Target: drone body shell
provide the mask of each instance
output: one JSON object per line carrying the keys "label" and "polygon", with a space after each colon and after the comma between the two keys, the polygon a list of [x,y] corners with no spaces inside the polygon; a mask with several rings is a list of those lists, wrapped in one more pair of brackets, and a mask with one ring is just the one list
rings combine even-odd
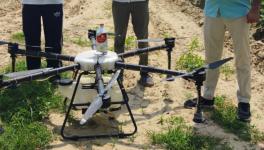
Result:
{"label": "drone body shell", "polygon": [[118,56],[115,52],[107,51],[107,53],[102,53],[96,50],[90,50],[83,52],[77,55],[75,58],[74,62],[80,64],[80,69],[83,71],[94,71],[95,69],[95,65],[100,63],[102,70],[106,70],[106,71],[110,70],[114,70],[115,68],[115,62],[118,61]]}

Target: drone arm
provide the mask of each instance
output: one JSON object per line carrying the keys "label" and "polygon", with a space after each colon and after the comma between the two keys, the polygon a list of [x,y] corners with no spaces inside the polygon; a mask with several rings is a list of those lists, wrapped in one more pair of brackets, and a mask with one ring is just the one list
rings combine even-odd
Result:
{"label": "drone arm", "polygon": [[0,86],[1,87],[6,87],[10,85],[15,84],[26,81],[30,81],[41,78],[50,76],[59,74],[60,73],[72,70],[77,69],[80,67],[79,64],[74,64],[74,65],[62,67],[61,68],[57,68],[45,71],[44,71],[30,75],[25,76],[12,79],[8,80],[5,81],[1,79]]}
{"label": "drone arm", "polygon": [[167,46],[165,45],[160,45],[162,46],[149,47],[135,50],[123,53],[118,54],[119,57],[124,58],[125,58],[141,54],[143,53],[155,51],[167,48]]}
{"label": "drone arm", "polygon": [[44,57],[48,59],[62,60],[67,61],[74,61],[75,57],[66,55],[59,54],[53,53],[49,53],[38,51],[27,50],[17,49],[12,49],[8,51],[11,54],[17,54],[25,56],[40,57]]}
{"label": "drone arm", "polygon": [[141,71],[155,73],[167,74],[170,75],[177,76],[181,77],[181,76],[186,74],[187,73],[180,72],[169,70],[161,69],[153,67],[146,66],[142,65],[126,64],[121,62],[116,62],[116,68],[132,70],[137,71]]}
{"label": "drone arm", "polygon": [[96,81],[98,85],[98,89],[97,89],[100,96],[104,94],[104,85],[102,77],[102,69],[100,65],[96,65],[95,67],[96,75]]}

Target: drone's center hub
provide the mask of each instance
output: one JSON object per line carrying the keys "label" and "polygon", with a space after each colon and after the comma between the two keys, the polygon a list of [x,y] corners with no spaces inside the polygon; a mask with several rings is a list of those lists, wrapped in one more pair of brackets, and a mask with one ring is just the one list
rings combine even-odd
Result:
{"label": "drone's center hub", "polygon": [[81,70],[86,71],[94,71],[94,66],[99,63],[101,66],[103,70],[114,70],[115,68],[115,63],[118,59],[118,55],[114,52],[110,51],[107,51],[107,53],[102,53],[95,50],[91,50],[78,54],[75,58],[74,62],[80,64],[81,68]]}

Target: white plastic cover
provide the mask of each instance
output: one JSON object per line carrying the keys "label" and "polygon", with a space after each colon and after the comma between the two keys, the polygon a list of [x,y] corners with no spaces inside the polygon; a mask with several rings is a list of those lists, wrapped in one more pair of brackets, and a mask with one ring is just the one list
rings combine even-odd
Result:
{"label": "white plastic cover", "polygon": [[98,50],[91,50],[78,54],[75,58],[75,63],[76,63],[80,64],[81,68],[81,70],[86,71],[93,71],[95,70],[94,67],[97,63],[101,64],[103,70],[114,70],[115,68],[115,63],[118,59],[118,55],[114,52],[109,51],[105,54],[101,54],[103,53],[96,51]]}

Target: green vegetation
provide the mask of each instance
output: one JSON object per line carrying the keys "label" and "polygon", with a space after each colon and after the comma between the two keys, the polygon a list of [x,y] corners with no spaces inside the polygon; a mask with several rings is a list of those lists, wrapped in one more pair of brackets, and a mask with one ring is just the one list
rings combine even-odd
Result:
{"label": "green vegetation", "polygon": [[89,41],[85,38],[79,37],[80,38],[76,38],[72,39],[72,41],[73,43],[82,47],[90,47],[91,46],[91,42]]}
{"label": "green vegetation", "polygon": [[160,145],[166,148],[166,149],[173,150],[177,149],[178,150],[188,150],[209,149],[233,149],[227,145],[225,145],[221,144],[221,140],[213,137],[208,136],[198,135],[192,127],[187,126],[183,119],[183,118],[176,117],[172,117],[164,121],[163,116],[161,121],[165,126],[166,124],[165,130],[167,131],[159,133],[153,132],[154,131],[149,132],[149,136],[151,140],[152,143],[155,144]]}
{"label": "green vegetation", "polygon": [[26,124],[15,126],[10,125],[6,126],[4,126],[5,132],[0,137],[0,149],[9,150],[19,149],[22,150],[34,150],[38,148],[45,148],[51,139],[51,132],[49,131],[48,130],[46,126],[38,122],[34,122]]}
{"label": "green vegetation", "polygon": [[194,38],[190,44],[188,46],[188,51],[182,55],[181,55],[179,59],[176,63],[176,70],[180,69],[181,70],[187,70],[189,72],[193,70],[203,66],[204,65],[204,61],[201,56],[198,55],[194,53],[195,51],[199,49],[200,45],[198,39],[199,38]]}
{"label": "green vegetation", "polygon": [[170,33],[163,31],[165,32],[161,33],[161,36],[165,38],[173,37],[170,35]]}
{"label": "green vegetation", "polygon": [[234,68],[227,64],[225,64],[220,68],[220,72],[224,75],[225,79],[226,80],[230,79],[231,75],[233,75],[235,72]]}
{"label": "green vegetation", "polygon": [[18,33],[14,33],[11,37],[11,40],[15,42],[22,43],[24,43],[25,39],[24,34],[23,32],[16,32]]}
{"label": "green vegetation", "polygon": [[211,117],[211,119],[222,127],[227,131],[232,133],[236,135],[241,139],[246,141],[250,141],[253,143],[255,143],[259,141],[263,141],[264,139],[264,133],[259,131],[256,127],[247,123],[239,121],[236,117],[237,111],[236,107],[230,102],[227,102],[225,97],[223,96],[219,97],[219,96],[215,98],[215,103],[216,107],[213,111]]}
{"label": "green vegetation", "polygon": [[[16,71],[22,71],[26,69],[26,61],[17,60],[16,66],[15,67]],[[0,72],[4,72],[5,73],[11,72],[12,68],[11,70],[11,65],[9,65],[4,68],[2,69],[4,70],[0,70]]]}
{"label": "green vegetation", "polygon": [[264,0],[261,0],[260,15],[260,20],[256,25],[256,30],[254,34],[253,35],[254,39],[257,40],[263,40],[264,25]]}
{"label": "green vegetation", "polygon": [[201,46],[200,47],[199,39],[196,37],[194,37],[191,42],[188,46],[189,51],[198,51],[199,50]]}
{"label": "green vegetation", "polygon": [[[62,108],[62,98],[58,95],[56,93],[55,89],[49,82],[45,81],[46,82],[30,82],[24,83],[18,86],[11,89],[5,89],[0,91],[0,119],[5,131],[0,137],[0,149],[10,150],[13,149],[29,150],[42,149],[46,148],[46,147],[52,138],[52,132],[48,130],[46,126],[42,122],[48,115],[49,110],[57,108]],[[25,62],[17,62],[17,70],[25,70]],[[5,71],[9,70],[11,68],[7,68]]]}
{"label": "green vegetation", "polygon": [[258,26],[264,28],[264,0],[261,0],[261,8],[260,12],[261,10],[260,15],[261,18],[259,24],[258,22]]}
{"label": "green vegetation", "polygon": [[134,36],[128,36],[125,41],[125,45],[126,49],[131,49],[136,47],[137,46],[136,43],[137,38]]}

